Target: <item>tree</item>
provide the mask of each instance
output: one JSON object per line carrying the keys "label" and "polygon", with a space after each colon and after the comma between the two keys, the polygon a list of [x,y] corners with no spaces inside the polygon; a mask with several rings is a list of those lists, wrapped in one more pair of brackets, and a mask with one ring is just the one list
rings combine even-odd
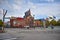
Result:
{"label": "tree", "polygon": [[0,21],[0,27],[4,26],[3,25],[3,23],[1,19]]}
{"label": "tree", "polygon": [[51,24],[54,26],[56,26],[57,23],[56,20],[54,20],[54,19],[50,21],[50,25]]}
{"label": "tree", "polygon": [[60,18],[57,22],[57,26],[60,26]]}
{"label": "tree", "polygon": [[47,28],[50,24],[48,20],[46,20],[46,26]]}
{"label": "tree", "polygon": [[43,22],[41,20],[40,25],[43,26]]}

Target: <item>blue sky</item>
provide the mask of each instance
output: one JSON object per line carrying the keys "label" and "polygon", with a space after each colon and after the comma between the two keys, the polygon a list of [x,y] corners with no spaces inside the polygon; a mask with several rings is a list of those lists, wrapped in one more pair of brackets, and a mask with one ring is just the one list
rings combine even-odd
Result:
{"label": "blue sky", "polygon": [[25,12],[30,9],[31,11],[32,17],[34,14],[35,16],[34,15],[35,18],[35,19],[48,18],[46,17],[52,16],[56,16],[56,19],[60,19],[60,0],[0,0],[0,19],[2,18],[2,14],[1,13],[2,13],[2,9],[8,10],[6,17],[11,17],[12,16],[19,17],[23,17]]}

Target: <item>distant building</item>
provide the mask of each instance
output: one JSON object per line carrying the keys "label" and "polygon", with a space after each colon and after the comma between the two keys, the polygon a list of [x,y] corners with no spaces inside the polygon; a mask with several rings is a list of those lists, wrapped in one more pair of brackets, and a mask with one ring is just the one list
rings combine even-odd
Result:
{"label": "distant building", "polygon": [[39,27],[41,26],[41,20],[37,19],[35,20],[34,21],[34,26]]}

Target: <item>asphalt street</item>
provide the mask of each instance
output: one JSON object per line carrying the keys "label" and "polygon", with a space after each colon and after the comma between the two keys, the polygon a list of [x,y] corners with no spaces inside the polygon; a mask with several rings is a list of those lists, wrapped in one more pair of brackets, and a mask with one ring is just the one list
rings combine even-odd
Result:
{"label": "asphalt street", "polygon": [[45,29],[43,28],[34,28],[36,29],[32,28],[28,29],[24,28],[26,29],[16,28],[5,28],[5,33],[0,33],[0,40],[60,40],[60,27],[56,27],[53,29],[51,29],[50,27]]}

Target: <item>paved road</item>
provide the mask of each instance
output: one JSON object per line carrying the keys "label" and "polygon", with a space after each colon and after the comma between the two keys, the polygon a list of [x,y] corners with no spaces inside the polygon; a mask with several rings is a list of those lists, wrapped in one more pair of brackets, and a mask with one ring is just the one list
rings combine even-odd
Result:
{"label": "paved road", "polygon": [[55,27],[54,29],[48,28],[47,27],[44,31],[43,27],[41,30],[41,28],[37,28],[33,29],[34,28],[26,29],[14,28],[5,28],[6,33],[0,33],[0,40],[60,40],[60,27]]}

